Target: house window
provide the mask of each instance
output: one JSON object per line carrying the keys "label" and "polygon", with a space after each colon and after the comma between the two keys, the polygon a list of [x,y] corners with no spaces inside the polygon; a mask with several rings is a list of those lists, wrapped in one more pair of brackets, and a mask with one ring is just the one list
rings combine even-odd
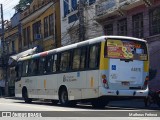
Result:
{"label": "house window", "polygon": [[72,0],[71,3],[73,11],[74,10],[78,9],[77,8],[77,0]]}
{"label": "house window", "polygon": [[132,18],[133,32],[133,36],[138,38],[142,38],[143,36],[143,13],[141,13],[134,15]]}
{"label": "house window", "polygon": [[28,26],[28,27],[23,29],[23,34],[24,46],[26,46],[30,44],[31,43],[30,34],[30,26]]}
{"label": "house window", "polygon": [[93,2],[94,4],[96,0],[89,0],[89,5],[93,4]]}
{"label": "house window", "polygon": [[104,31],[105,35],[113,35],[113,24],[109,24],[104,27]]}
{"label": "house window", "polygon": [[123,20],[119,20],[117,25],[118,29],[117,27],[118,33],[118,35],[121,35],[126,36],[127,34],[127,19],[121,19]]}
{"label": "house window", "polygon": [[48,27],[49,29],[48,22],[48,16],[44,18],[44,38],[48,37],[49,35]]}
{"label": "house window", "polygon": [[27,39],[27,40],[29,44],[31,44],[31,40],[30,33],[30,26],[28,26],[27,29],[27,34],[26,32],[27,36],[26,35]]}
{"label": "house window", "polygon": [[23,29],[23,45],[26,46],[27,44],[27,37],[26,33],[26,29],[27,28]]}
{"label": "house window", "polygon": [[49,36],[54,35],[54,26],[55,22],[54,18],[54,14],[50,14],[52,15],[49,15],[49,35],[51,35]]}
{"label": "house window", "polygon": [[39,22],[34,23],[32,27],[33,27],[33,40],[37,40],[41,38],[41,21],[37,21]]}
{"label": "house window", "polygon": [[160,8],[155,8],[157,9],[152,10],[149,15],[150,17],[150,35],[153,35],[160,34]]}
{"label": "house window", "polygon": [[71,23],[78,20],[78,14],[74,14],[68,17],[68,23]]}
{"label": "house window", "polygon": [[12,41],[12,52],[15,52],[15,41]]}
{"label": "house window", "polygon": [[65,18],[68,13],[69,9],[69,4],[68,0],[63,0],[64,10],[64,16]]}

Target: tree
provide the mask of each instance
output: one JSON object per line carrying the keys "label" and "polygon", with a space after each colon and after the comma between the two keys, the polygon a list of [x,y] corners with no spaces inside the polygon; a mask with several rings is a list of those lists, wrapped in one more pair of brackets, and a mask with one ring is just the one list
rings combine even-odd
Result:
{"label": "tree", "polygon": [[33,0],[20,0],[19,3],[13,8],[18,12],[19,11],[23,11],[27,6],[27,5],[32,3]]}

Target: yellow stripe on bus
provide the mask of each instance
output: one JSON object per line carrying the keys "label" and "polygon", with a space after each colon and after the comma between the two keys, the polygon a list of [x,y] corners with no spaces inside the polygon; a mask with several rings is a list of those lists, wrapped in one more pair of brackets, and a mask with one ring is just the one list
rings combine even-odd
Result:
{"label": "yellow stripe on bus", "polygon": [[46,89],[46,80],[44,80],[44,89]]}
{"label": "yellow stripe on bus", "polygon": [[149,61],[144,61],[144,72],[149,72]]}
{"label": "yellow stripe on bus", "polygon": [[108,58],[104,58],[104,52],[105,42],[102,42],[101,44],[101,48],[100,61],[100,70],[108,70],[108,65],[109,59]]}

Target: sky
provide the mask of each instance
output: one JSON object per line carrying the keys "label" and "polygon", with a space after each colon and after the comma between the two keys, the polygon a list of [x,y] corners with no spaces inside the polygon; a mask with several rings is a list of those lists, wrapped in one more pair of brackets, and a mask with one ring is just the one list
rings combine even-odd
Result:
{"label": "sky", "polygon": [[19,3],[19,0],[0,0],[0,4],[3,4],[3,8],[4,20],[10,20],[10,18],[14,15],[15,11],[13,8],[15,8],[13,7]]}

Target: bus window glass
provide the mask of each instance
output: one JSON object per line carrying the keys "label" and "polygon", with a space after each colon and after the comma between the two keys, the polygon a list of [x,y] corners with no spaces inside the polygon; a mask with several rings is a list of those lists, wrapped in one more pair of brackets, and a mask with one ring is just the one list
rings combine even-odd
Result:
{"label": "bus window glass", "polygon": [[33,63],[32,70],[33,73],[31,74],[36,75],[39,73],[39,59],[33,59]]}
{"label": "bus window glass", "polygon": [[46,66],[44,65],[46,65],[45,61],[46,63],[46,59],[47,58],[44,57],[40,58],[39,65],[39,74],[46,74],[47,70],[46,72]]}
{"label": "bus window glass", "polygon": [[81,50],[79,49],[75,49],[73,53],[73,64],[72,69],[75,70],[79,69],[80,63],[80,58]]}
{"label": "bus window glass", "polygon": [[52,56],[53,58],[53,66],[52,64],[53,68],[53,72],[56,72],[57,71],[56,67],[57,69],[57,54],[56,54]]}
{"label": "bus window glass", "polygon": [[52,72],[52,67],[51,67],[53,63],[53,55],[49,55],[51,56],[47,56],[46,62],[46,66],[47,72],[48,73]]}
{"label": "bus window glass", "polygon": [[24,77],[27,76],[28,68],[28,61],[24,61],[22,66],[23,66],[22,70],[23,68],[22,72],[22,76]]}
{"label": "bus window glass", "polygon": [[61,53],[61,57],[60,66],[60,71],[65,71],[69,70],[70,54],[69,52],[63,52],[65,53]]}
{"label": "bus window glass", "polygon": [[141,60],[147,60],[147,48],[145,43],[143,42],[138,41],[126,40],[109,40],[111,39],[107,40],[107,50],[105,47],[105,51],[108,51],[104,53],[107,53],[107,57],[111,58],[120,59],[126,59]]}
{"label": "bus window glass", "polygon": [[90,69],[98,67],[99,63],[98,65],[99,61],[99,46],[97,45],[93,45],[95,46],[91,46],[90,48],[90,52],[89,56],[90,54],[89,61],[89,68],[92,68]]}
{"label": "bus window glass", "polygon": [[80,69],[84,69],[85,67],[86,54],[86,48],[82,48],[81,50],[81,54],[80,58],[81,56],[80,61],[81,59],[80,65]]}
{"label": "bus window glass", "polygon": [[16,76],[17,78],[22,76],[22,69],[23,65],[22,67],[22,62],[20,62],[16,65],[15,69],[16,73]]}
{"label": "bus window glass", "polygon": [[35,68],[35,64],[34,60],[30,60],[29,62],[28,69],[28,76],[34,75],[34,73],[33,73]]}

